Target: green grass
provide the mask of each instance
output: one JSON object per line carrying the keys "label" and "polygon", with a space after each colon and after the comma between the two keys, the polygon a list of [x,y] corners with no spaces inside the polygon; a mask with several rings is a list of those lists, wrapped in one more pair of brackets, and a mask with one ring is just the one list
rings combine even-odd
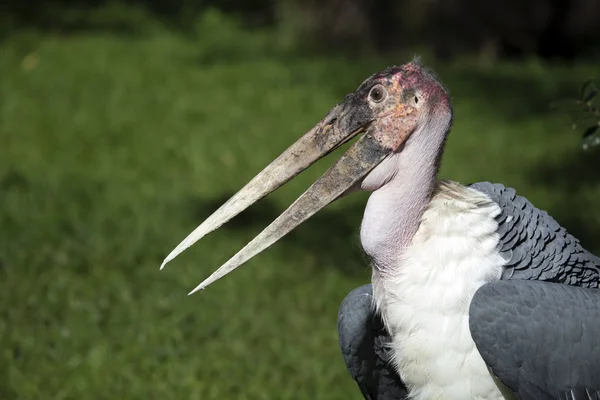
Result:
{"label": "green grass", "polygon": [[[185,253],[160,273],[158,269],[163,257],[202,220],[369,75],[394,60],[354,60],[331,57],[260,56],[251,51],[238,53],[234,44],[222,55],[222,46],[203,47],[199,41],[162,33],[151,36],[117,36],[99,33],[70,36],[13,35],[0,44],[0,292],[0,399],[360,399],[359,393],[346,371],[337,346],[336,315],[339,303],[351,289],[370,280],[370,270],[359,251],[358,228],[366,195],[354,195],[333,205],[229,277],[191,298],[186,294],[286,208],[334,159],[328,158]],[[593,66],[546,66],[533,63],[487,67],[439,65],[435,68],[454,96],[455,124],[444,160],[442,176],[464,182],[483,180],[504,182],[556,216],[592,250],[599,250],[600,190],[594,169],[596,155],[583,153],[565,115],[550,112],[546,106],[558,96],[572,92],[595,71]]]}

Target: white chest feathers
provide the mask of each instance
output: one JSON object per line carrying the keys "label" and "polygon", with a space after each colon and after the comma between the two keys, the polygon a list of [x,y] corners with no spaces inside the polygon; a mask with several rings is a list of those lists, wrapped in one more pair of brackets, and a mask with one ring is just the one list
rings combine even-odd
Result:
{"label": "white chest feathers", "polygon": [[392,351],[397,370],[410,392],[410,399],[477,400],[504,399],[505,387],[491,376],[470,335],[468,316],[469,304],[476,290],[487,282],[500,279],[504,260],[499,254],[496,216],[500,213],[499,207],[482,193],[453,183],[440,182],[409,248],[405,249],[400,262],[392,271],[379,273],[375,271],[373,277],[374,296],[385,323],[392,336]]}

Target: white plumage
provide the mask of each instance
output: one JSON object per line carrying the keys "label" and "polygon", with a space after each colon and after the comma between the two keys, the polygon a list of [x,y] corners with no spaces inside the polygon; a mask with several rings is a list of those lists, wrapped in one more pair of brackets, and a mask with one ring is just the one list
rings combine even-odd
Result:
{"label": "white plumage", "polygon": [[408,248],[404,249],[399,266],[388,273],[374,269],[373,285],[376,304],[392,337],[392,349],[397,370],[410,391],[410,398],[417,400],[433,399],[456,400],[474,399],[481,400],[496,400],[514,397],[501,383],[491,376],[470,335],[468,320],[469,304],[476,290],[485,283],[500,279],[504,260],[499,254],[496,216],[500,213],[499,206],[482,193],[454,183],[439,182],[419,227]]}

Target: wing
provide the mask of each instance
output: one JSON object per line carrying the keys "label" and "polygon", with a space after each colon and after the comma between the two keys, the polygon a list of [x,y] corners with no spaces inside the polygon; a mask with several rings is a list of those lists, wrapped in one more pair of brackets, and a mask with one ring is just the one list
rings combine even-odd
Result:
{"label": "wing", "polygon": [[470,305],[470,331],[480,353],[494,374],[523,400],[556,399],[600,399],[600,290],[536,281],[501,281],[485,284],[476,293]]}
{"label": "wing", "polygon": [[353,378],[357,383],[365,399],[372,400],[397,400],[406,399],[407,391],[391,363],[387,347],[390,339],[382,321],[375,311],[372,294],[372,287],[369,283],[354,290],[345,298],[340,307],[338,315],[338,331],[340,347],[348,370]]}
{"label": "wing", "polygon": [[544,211],[537,209],[525,197],[517,196],[514,189],[486,182],[481,182],[469,186],[486,194],[501,207],[501,213],[498,217],[501,253],[507,261],[501,281],[488,284],[478,290],[471,303],[470,316],[470,330],[477,347],[487,364],[502,381],[517,393],[520,399],[600,399],[600,346],[600,337],[594,334],[600,330],[600,293],[597,289],[600,283],[600,259],[584,249],[579,242]]}
{"label": "wing", "polygon": [[531,279],[563,283],[571,285],[597,288],[600,283],[600,259],[584,249],[578,240],[571,235],[544,211],[537,209],[525,197],[517,196],[514,189],[487,182],[480,182],[469,186],[484,193],[500,206],[502,212],[498,217],[501,246],[500,250],[507,261],[502,279]]}

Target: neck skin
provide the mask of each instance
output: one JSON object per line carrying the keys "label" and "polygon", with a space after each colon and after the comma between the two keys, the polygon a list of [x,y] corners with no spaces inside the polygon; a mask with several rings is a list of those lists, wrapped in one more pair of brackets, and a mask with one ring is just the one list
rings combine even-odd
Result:
{"label": "neck skin", "polygon": [[419,227],[422,216],[430,200],[435,184],[446,135],[449,129],[450,118],[439,118],[436,124],[433,118],[412,134],[401,151],[394,154],[383,162],[366,177],[362,184],[363,190],[374,190],[367,203],[361,227],[361,242],[364,250],[372,259],[374,268],[384,275],[397,269],[405,249],[410,246],[412,239]]}

